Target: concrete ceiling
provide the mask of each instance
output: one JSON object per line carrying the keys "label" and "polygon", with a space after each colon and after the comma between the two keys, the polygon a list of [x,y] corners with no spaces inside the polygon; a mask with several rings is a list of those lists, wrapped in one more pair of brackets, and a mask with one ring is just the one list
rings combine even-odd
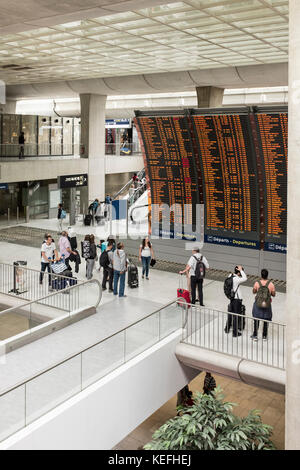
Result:
{"label": "concrete ceiling", "polygon": [[[159,74],[163,77],[172,72],[210,70],[227,67],[255,66],[265,64],[288,63],[288,0],[189,0],[168,4],[162,0],[127,1],[71,0],[58,1],[28,0],[7,2],[0,0],[1,13],[0,32],[0,78],[8,84],[31,84],[61,81],[67,81],[104,78],[111,94],[120,91],[120,86],[111,86],[110,77],[121,77]],[[271,86],[271,83],[246,83],[239,86]],[[164,86],[153,89],[165,90]],[[286,85],[276,81],[275,85]],[[230,82],[227,86],[236,86]]]}
{"label": "concrete ceiling", "polygon": [[1,13],[0,20],[0,35],[18,33],[31,30],[38,28],[51,26],[64,23],[91,18],[99,17],[130,10],[160,4],[168,3],[169,0],[50,0],[15,0],[0,0],[0,9]]}

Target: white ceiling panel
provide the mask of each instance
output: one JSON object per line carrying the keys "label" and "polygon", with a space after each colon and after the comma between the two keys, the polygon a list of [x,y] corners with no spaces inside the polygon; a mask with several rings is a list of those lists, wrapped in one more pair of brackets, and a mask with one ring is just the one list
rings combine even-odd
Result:
{"label": "white ceiling panel", "polygon": [[[101,77],[170,71],[190,70],[230,66],[283,62],[288,61],[288,0],[188,0],[160,5],[150,7],[92,18],[77,19],[71,22],[22,32],[17,34],[0,35],[0,78],[9,84],[28,83],[79,78]],[[29,69],[21,70],[25,66]]]}

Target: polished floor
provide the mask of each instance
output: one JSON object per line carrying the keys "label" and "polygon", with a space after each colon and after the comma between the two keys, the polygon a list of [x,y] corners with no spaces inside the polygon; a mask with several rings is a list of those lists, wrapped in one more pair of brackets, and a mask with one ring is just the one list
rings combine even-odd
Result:
{"label": "polished floor", "polygon": [[[259,409],[261,413],[263,423],[273,426],[273,433],[272,440],[278,450],[284,449],[285,404],[284,396],[264,390],[243,384],[243,383],[215,375],[216,383],[223,389],[226,401],[232,402],[238,405],[233,412],[240,417],[245,416],[253,409]],[[116,446],[114,450],[135,450],[140,449],[151,440],[153,433],[169,419],[176,415],[176,406],[177,396],[175,396],[145,421]],[[203,387],[204,374],[201,374],[191,382],[190,388],[193,392],[202,391]]]}

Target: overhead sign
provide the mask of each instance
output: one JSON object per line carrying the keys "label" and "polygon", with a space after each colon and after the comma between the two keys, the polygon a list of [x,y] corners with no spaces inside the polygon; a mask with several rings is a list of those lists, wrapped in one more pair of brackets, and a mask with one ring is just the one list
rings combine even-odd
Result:
{"label": "overhead sign", "polygon": [[9,188],[8,189],[8,184],[2,183],[0,183],[0,190],[8,190]]}
{"label": "overhead sign", "polygon": [[123,129],[126,128],[130,128],[132,127],[131,123],[131,119],[110,119],[106,120],[106,128],[109,129],[114,129],[119,128]]}
{"label": "overhead sign", "polygon": [[88,185],[88,176],[87,174],[83,174],[81,175],[72,175],[62,176],[58,177],[58,186],[60,189],[73,188],[84,187]]}

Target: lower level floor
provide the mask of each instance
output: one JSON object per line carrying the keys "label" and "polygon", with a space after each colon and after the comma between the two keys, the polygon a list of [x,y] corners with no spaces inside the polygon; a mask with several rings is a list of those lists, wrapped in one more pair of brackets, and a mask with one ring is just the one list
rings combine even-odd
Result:
{"label": "lower level floor", "polygon": [[[285,410],[285,397],[281,395],[244,384],[230,379],[215,375],[216,385],[221,387],[224,393],[226,401],[232,402],[237,404],[234,410],[235,414],[242,417],[247,415],[249,411],[255,409],[260,410],[263,423],[273,426],[273,433],[272,440],[278,450],[284,450]],[[177,396],[175,396],[145,421],[116,446],[114,450],[137,450],[142,448],[150,441],[154,432],[168,420],[172,418],[176,415],[176,408]],[[192,392],[202,391],[205,374],[202,373],[191,382],[189,387]]]}

